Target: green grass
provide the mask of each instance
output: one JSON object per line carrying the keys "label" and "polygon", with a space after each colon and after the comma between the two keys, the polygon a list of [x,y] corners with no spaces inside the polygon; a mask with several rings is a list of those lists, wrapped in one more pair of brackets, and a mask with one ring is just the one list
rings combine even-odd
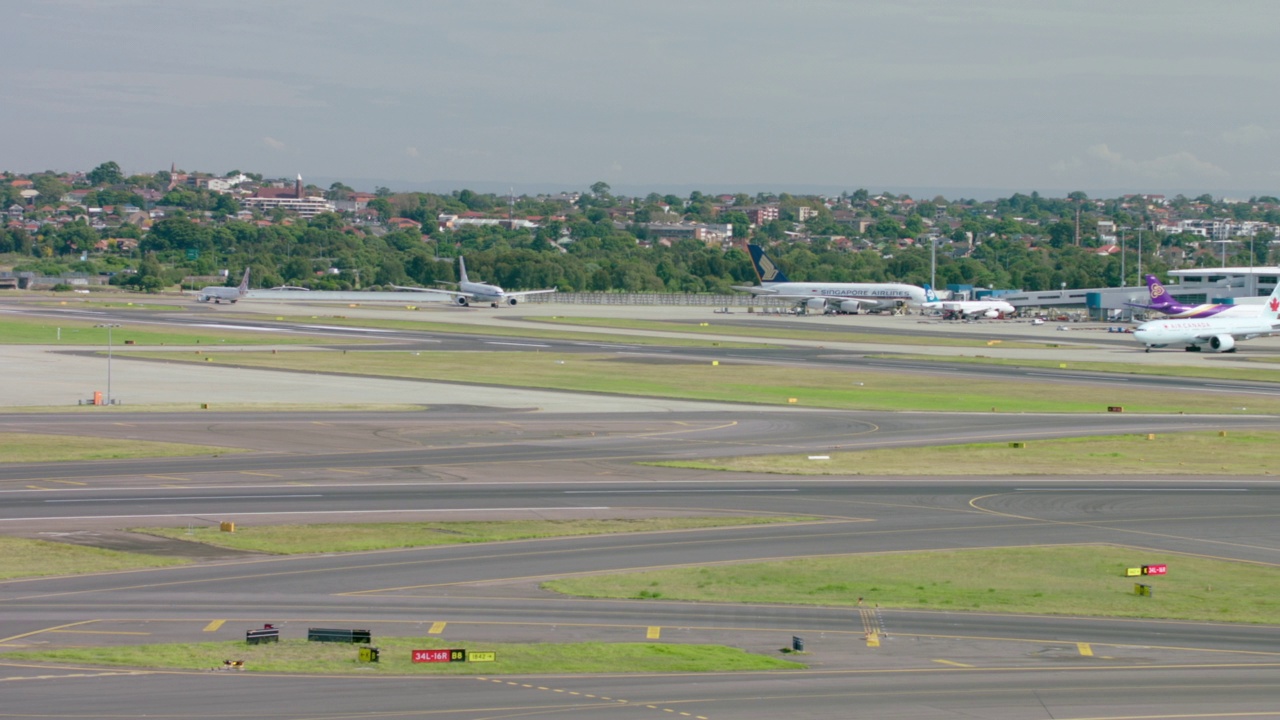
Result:
{"label": "green grass", "polygon": [[204,456],[248,452],[243,449],[175,443],[79,436],[48,435],[2,432],[0,436],[0,463],[17,463],[50,462],[155,457]]}
{"label": "green grass", "polygon": [[[120,351],[132,346],[159,346],[170,345],[187,346],[202,345],[214,347],[226,345],[301,344],[316,343],[320,340],[295,334],[250,332],[226,330],[171,332],[154,325],[132,327],[126,320],[110,330],[114,350]],[[0,318],[0,344],[32,344],[58,346],[88,346],[106,351],[108,339],[108,329],[96,327],[94,323],[75,320]],[[350,342],[342,339],[324,338],[323,343]]]}
{"label": "green grass", "polygon": [[799,475],[905,475],[925,477],[939,475],[1268,475],[1276,468],[1275,449],[1280,442],[1280,432],[1232,431],[1223,436],[1216,432],[1156,434],[1152,440],[1146,435],[1099,436],[1028,441],[1020,449],[1007,442],[868,450],[829,453],[829,460],[810,460],[808,455],[778,455],[733,457],[688,461],[664,461],[645,464],[667,467]]}
{"label": "green grass", "polygon": [[185,564],[184,559],[142,555],[47,541],[0,536],[0,579],[80,574],[88,572],[105,572],[171,566]]}
{"label": "green grass", "polygon": [[[792,559],[783,561],[568,578],[544,583],[543,587],[560,593],[597,598],[653,599],[734,603],[779,603],[804,605],[855,606],[861,597],[865,606],[983,612],[1020,613],[1280,624],[1280,570],[1274,566],[1232,562],[1110,546],[1063,546],[836,556]],[[1125,577],[1125,568],[1167,562],[1167,576]],[[1135,582],[1148,583],[1154,588],[1151,598],[1134,594]]]}
{"label": "green grass", "polygon": [[[378,664],[358,662],[359,645],[308,642],[299,638],[252,646],[239,641],[14,651],[2,654],[6,660],[33,661],[152,668],[200,670],[218,668],[228,659],[243,660],[245,672],[338,674],[354,672],[376,675],[462,675],[630,673],[721,672],[803,669],[806,665],[718,645],[643,643],[497,643],[422,637],[375,637],[372,644],[381,650]],[[473,652],[496,652],[495,662],[412,663],[413,649],[461,648]]]}
{"label": "green grass", "polygon": [[[695,347],[754,348],[775,347],[764,342],[755,343],[724,341],[717,339],[679,338],[637,336],[550,329],[527,325],[472,325],[450,322],[439,322],[411,319],[360,318],[354,319],[340,316],[275,316],[275,321],[287,321],[292,324],[322,321],[326,324],[339,326],[447,333],[461,335],[478,335],[563,340],[615,344]],[[261,320],[260,316],[246,316],[257,320]]]}
{"label": "green grass", "polygon": [[[1187,377],[1262,382],[1280,382],[1280,370],[1256,366],[1280,362],[1276,359],[1259,357],[1233,358],[1229,361],[1212,365],[1176,365],[1146,364],[1139,362],[1106,362],[1017,359],[1006,359],[978,356],[946,356],[934,355],[886,354],[866,356],[879,359],[906,359],[933,362],[945,362],[992,365],[1027,368],[1043,368],[1131,375]],[[1193,359],[1212,357],[1212,354],[1190,354]]]}
{"label": "green grass", "polygon": [[1253,395],[1133,389],[1044,382],[1040,380],[986,380],[968,377],[962,381],[940,375],[913,375],[908,382],[898,373],[839,369],[805,369],[731,361],[703,362],[627,360],[611,355],[527,352],[463,352],[359,351],[339,352],[282,350],[278,353],[248,351],[231,353],[206,352],[201,355],[149,353],[142,356],[192,362],[208,361],[243,366],[387,377],[399,377],[517,387],[544,388],[638,396],[882,411],[981,412],[1105,412],[1109,406],[1122,406],[1127,412],[1238,414],[1280,414],[1280,400]]}
{"label": "green grass", "polygon": [[1058,348],[1057,343],[994,340],[977,337],[971,338],[851,331],[847,326],[825,330],[810,330],[791,327],[775,327],[732,324],[713,320],[659,321],[636,319],[592,317],[568,317],[552,316],[528,318],[538,322],[635,330],[675,332],[713,336],[735,336],[768,339],[802,340],[883,345],[918,345],[956,347],[983,347],[995,344],[1002,348],[1029,349]]}
{"label": "green grass", "polygon": [[797,517],[720,516],[716,517],[687,517],[567,520],[526,520],[504,521],[292,525],[264,526],[237,526],[235,533],[220,532],[217,528],[142,528],[134,531],[243,550],[280,554],[347,552],[558,537],[740,526],[745,525],[809,521],[815,518]]}

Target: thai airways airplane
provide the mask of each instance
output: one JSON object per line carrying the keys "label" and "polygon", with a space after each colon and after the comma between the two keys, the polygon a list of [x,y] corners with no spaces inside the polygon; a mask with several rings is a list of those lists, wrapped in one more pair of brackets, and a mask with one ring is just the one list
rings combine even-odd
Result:
{"label": "thai airways airplane", "polygon": [[733,286],[735,290],[749,292],[754,295],[795,301],[797,306],[813,311],[854,313],[863,310],[875,311],[895,308],[902,304],[920,305],[927,301],[923,287],[899,283],[847,283],[793,282],[773,263],[759,246],[752,244],[748,248],[760,286]]}
{"label": "thai airways airplane", "polygon": [[1167,293],[1164,287],[1154,275],[1146,275],[1145,278],[1149,293],[1149,304],[1125,303],[1130,306],[1153,311],[1166,315],[1171,319],[1190,318],[1204,318],[1222,316],[1253,316],[1261,313],[1264,307],[1257,305],[1211,304],[1188,305],[1176,301]]}
{"label": "thai airways airplane", "polygon": [[197,302],[212,302],[216,304],[225,301],[233,304],[247,294],[250,270],[247,266],[242,279],[238,287],[214,286],[209,286],[200,290],[197,297]]}
{"label": "thai airways airplane", "polygon": [[1146,346],[1144,351],[1174,345],[1182,345],[1186,351],[1200,351],[1203,345],[1216,352],[1235,352],[1236,341],[1280,333],[1280,283],[1264,305],[1259,307],[1253,315],[1232,315],[1222,314],[1201,318],[1171,318],[1149,321],[1138,326],[1133,333],[1135,338]]}
{"label": "thai airways airplane", "polygon": [[944,317],[961,318],[959,319],[979,317],[990,318],[1008,317],[1016,312],[1016,308],[1006,301],[997,300],[947,301],[939,300],[929,284],[924,284],[927,301],[922,305],[926,309],[942,310]]}
{"label": "thai airways airplane", "polygon": [[499,286],[469,279],[463,257],[459,256],[460,279],[456,291],[430,288],[394,286],[398,289],[440,294],[449,296],[456,305],[467,307],[473,302],[480,303],[488,303],[493,307],[497,307],[501,304],[514,306],[527,295],[557,292],[557,288],[521,291],[506,291]]}

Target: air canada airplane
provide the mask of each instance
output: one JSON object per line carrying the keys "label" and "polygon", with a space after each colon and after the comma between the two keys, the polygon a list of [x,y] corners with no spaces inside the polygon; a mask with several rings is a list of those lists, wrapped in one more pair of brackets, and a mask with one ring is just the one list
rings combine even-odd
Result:
{"label": "air canada airplane", "polygon": [[469,280],[463,257],[459,255],[460,280],[456,284],[458,291],[417,287],[392,286],[400,290],[407,290],[448,295],[456,305],[466,307],[473,303],[489,303],[493,308],[502,305],[514,306],[527,295],[557,292],[557,288],[509,292],[496,285]]}
{"label": "air canada airplane", "polygon": [[237,287],[215,286],[209,286],[200,290],[197,297],[197,302],[212,302],[216,304],[225,301],[233,304],[247,294],[250,270],[247,266],[241,281]]}
{"label": "air canada airplane", "polygon": [[920,305],[927,301],[924,288],[903,283],[791,282],[758,245],[750,244],[748,248],[760,286],[733,286],[735,290],[749,292],[759,297],[769,297],[794,301],[799,308],[828,313],[855,313],[861,310],[874,311],[897,308],[902,305]]}
{"label": "air canada airplane", "polygon": [[1131,306],[1160,313],[1171,319],[1182,318],[1234,317],[1255,316],[1265,309],[1260,305],[1212,304],[1187,305],[1176,301],[1167,293],[1165,288],[1154,275],[1146,275],[1145,279],[1149,294],[1149,304],[1126,303]]}
{"label": "air canada airplane", "polygon": [[1199,351],[1204,346],[1215,352],[1235,352],[1236,340],[1245,340],[1280,332],[1280,283],[1269,297],[1265,305],[1260,307],[1256,313],[1245,315],[1219,315],[1201,318],[1190,317],[1161,319],[1143,323],[1136,328],[1133,334],[1135,338],[1146,346],[1146,351],[1171,345],[1182,345],[1186,351]]}
{"label": "air canada airplane", "polygon": [[1015,314],[1016,308],[1006,301],[998,300],[975,300],[967,301],[939,300],[930,285],[924,284],[927,301],[922,305],[926,309],[934,309],[942,311],[944,317],[948,317],[961,319],[981,317],[986,318],[994,318],[1007,317]]}

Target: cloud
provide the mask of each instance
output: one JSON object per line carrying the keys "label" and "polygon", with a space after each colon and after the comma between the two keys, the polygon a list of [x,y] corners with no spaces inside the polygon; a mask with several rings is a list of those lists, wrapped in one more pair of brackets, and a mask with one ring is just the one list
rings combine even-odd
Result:
{"label": "cloud", "polygon": [[267,136],[263,138],[263,144],[270,149],[278,151],[283,151],[286,147],[285,143],[272,137]]}
{"label": "cloud", "polygon": [[419,157],[420,154],[418,148],[411,146],[405,147],[405,153],[408,157],[415,158]]}
{"label": "cloud", "polygon": [[1270,140],[1270,133],[1264,128],[1255,124],[1251,124],[1227,130],[1221,134],[1220,139],[1227,144],[1236,145],[1254,145],[1264,143]]}
{"label": "cloud", "polygon": [[1132,159],[1112,150],[1105,143],[1089,147],[1086,153],[1088,157],[1106,167],[1146,180],[1175,181],[1214,179],[1222,179],[1230,176],[1225,170],[1209,162],[1201,160],[1188,151],[1181,151],[1147,160],[1138,160]]}

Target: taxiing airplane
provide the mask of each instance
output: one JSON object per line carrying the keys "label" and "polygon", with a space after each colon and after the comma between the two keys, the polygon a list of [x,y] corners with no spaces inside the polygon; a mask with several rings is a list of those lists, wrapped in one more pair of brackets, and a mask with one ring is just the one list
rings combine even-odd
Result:
{"label": "taxiing airplane", "polygon": [[905,304],[920,305],[927,301],[925,292],[920,286],[898,283],[852,283],[790,282],[782,271],[773,263],[759,246],[752,244],[748,247],[760,286],[733,286],[735,290],[749,292],[759,297],[769,297],[794,301],[799,308],[828,313],[855,313],[863,310],[875,312],[880,310],[893,309]]}
{"label": "taxiing airplane", "polygon": [[1011,316],[1016,313],[1016,308],[1006,301],[998,300],[977,300],[967,301],[939,300],[929,284],[924,284],[926,300],[922,308],[940,310],[945,317],[961,319],[982,317],[987,318],[998,318]]}
{"label": "taxiing airplane", "polygon": [[1154,275],[1146,275],[1145,279],[1149,294],[1149,304],[1125,303],[1130,306],[1157,312],[1165,315],[1172,319],[1179,318],[1204,318],[1220,316],[1255,316],[1264,310],[1262,305],[1208,304],[1187,305],[1176,301],[1167,293],[1164,287]]}
{"label": "taxiing airplane", "polygon": [[246,267],[243,277],[239,285],[235,287],[217,286],[209,286],[200,290],[197,297],[197,302],[212,302],[216,304],[225,301],[233,304],[247,294],[250,269]]}
{"label": "taxiing airplane", "polygon": [[448,295],[456,305],[465,307],[473,303],[489,303],[493,308],[502,304],[515,307],[525,296],[557,292],[557,288],[509,292],[496,285],[469,280],[463,257],[459,256],[460,279],[458,283],[447,283],[457,286],[458,291],[429,288],[393,286],[400,290],[407,290]]}
{"label": "taxiing airplane", "polygon": [[1259,307],[1258,312],[1248,315],[1232,315],[1222,314],[1201,318],[1169,318],[1150,321],[1141,324],[1133,332],[1135,339],[1144,344],[1146,351],[1171,345],[1182,345],[1186,351],[1200,351],[1203,345],[1216,352],[1235,352],[1236,341],[1280,333],[1280,283],[1264,305]]}

